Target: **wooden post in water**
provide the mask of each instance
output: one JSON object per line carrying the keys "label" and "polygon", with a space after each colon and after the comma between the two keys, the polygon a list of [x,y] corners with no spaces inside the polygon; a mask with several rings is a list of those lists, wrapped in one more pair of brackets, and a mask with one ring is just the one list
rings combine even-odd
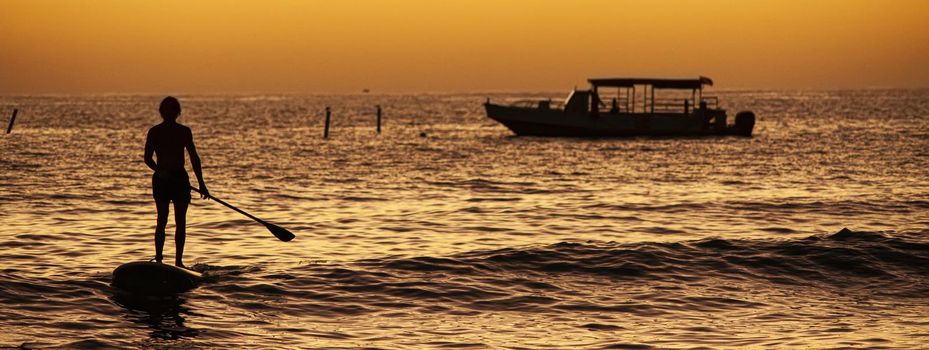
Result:
{"label": "wooden post in water", "polygon": [[380,105],[376,105],[376,128],[377,134],[381,134],[381,124],[382,110]]}
{"label": "wooden post in water", "polygon": [[19,110],[14,108],[8,127],[6,132],[7,134],[11,133],[18,111]]}
{"label": "wooden post in water", "polygon": [[325,110],[325,118],[324,135],[324,139],[327,139],[329,134],[330,121],[330,117],[331,113],[330,107],[327,106]]}

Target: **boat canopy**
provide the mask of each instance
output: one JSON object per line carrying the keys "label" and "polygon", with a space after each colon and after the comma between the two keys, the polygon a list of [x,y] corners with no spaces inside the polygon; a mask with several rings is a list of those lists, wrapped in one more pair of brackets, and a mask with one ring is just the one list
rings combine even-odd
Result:
{"label": "boat canopy", "polygon": [[589,83],[595,87],[632,87],[636,85],[650,85],[654,88],[659,89],[702,89],[703,85],[713,85],[712,79],[701,76],[695,79],[679,79],[657,78],[602,78],[588,79]]}

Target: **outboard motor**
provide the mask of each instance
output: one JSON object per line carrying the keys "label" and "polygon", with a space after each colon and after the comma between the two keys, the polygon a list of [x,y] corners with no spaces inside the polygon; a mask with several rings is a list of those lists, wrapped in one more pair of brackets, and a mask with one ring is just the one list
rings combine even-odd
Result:
{"label": "outboard motor", "polygon": [[755,123],[755,116],[753,112],[749,111],[741,111],[736,114],[735,123],[732,127],[731,132],[736,135],[750,137]]}

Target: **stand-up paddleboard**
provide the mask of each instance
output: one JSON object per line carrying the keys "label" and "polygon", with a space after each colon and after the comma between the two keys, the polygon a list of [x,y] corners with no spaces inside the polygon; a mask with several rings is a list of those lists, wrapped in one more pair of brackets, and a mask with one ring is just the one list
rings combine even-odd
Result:
{"label": "stand-up paddleboard", "polygon": [[195,288],[203,278],[201,273],[168,264],[138,261],[124,264],[113,270],[113,286],[131,293],[145,295],[166,295],[180,293]]}

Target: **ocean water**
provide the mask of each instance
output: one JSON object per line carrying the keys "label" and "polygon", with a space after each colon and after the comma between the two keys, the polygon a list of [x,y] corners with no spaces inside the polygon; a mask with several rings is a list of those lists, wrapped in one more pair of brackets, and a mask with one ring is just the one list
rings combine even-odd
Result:
{"label": "ocean water", "polygon": [[[297,234],[295,241],[279,242],[265,228],[216,203],[195,199],[188,213],[187,264],[208,277],[197,289],[173,297],[145,298],[119,293],[110,286],[112,269],[125,262],[151,259],[155,210],[150,193],[150,172],[142,161],[145,131],[160,120],[156,110],[162,95],[0,96],[0,122],[13,107],[21,109],[12,133],[0,137],[0,348],[507,348],[511,349],[562,348],[640,349],[659,348],[926,348],[929,336],[929,90],[723,91],[717,93],[730,114],[751,109],[758,117],[754,138],[578,139],[518,137],[484,116],[481,102],[564,97],[560,92],[446,94],[270,95],[181,95],[182,122],[192,128],[212,194]],[[324,107],[334,111],[329,140],[322,139]],[[383,133],[375,134],[375,104],[384,107]],[[172,223],[167,227],[166,260],[173,259]]]}

